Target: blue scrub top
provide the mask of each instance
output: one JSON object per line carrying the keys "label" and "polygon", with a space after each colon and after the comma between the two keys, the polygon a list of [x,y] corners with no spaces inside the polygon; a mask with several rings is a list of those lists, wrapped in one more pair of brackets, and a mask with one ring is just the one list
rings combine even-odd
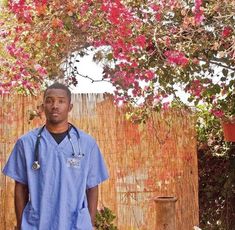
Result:
{"label": "blue scrub top", "polygon": [[39,147],[39,161],[41,166],[39,170],[33,170],[32,165],[35,159],[35,145],[39,128],[35,129],[21,137],[16,143],[7,163],[3,169],[3,173],[8,176],[21,183],[28,185],[30,198],[23,212],[21,230],[92,230],[91,218],[89,214],[86,193],[86,189],[91,188],[96,186],[108,178],[108,173],[104,161],[97,144],[93,138],[80,130],[78,130],[80,138],[78,140],[78,135],[74,128],[70,129],[70,134],[75,151],[75,157],[72,156],[73,150],[67,135],[59,145],[45,127],[42,132]]}

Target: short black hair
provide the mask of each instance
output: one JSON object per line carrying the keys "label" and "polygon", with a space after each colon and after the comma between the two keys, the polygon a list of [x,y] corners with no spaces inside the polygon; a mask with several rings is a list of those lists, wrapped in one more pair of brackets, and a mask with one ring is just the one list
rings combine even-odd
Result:
{"label": "short black hair", "polygon": [[67,95],[69,99],[69,102],[71,102],[71,92],[69,88],[67,88],[69,87],[61,83],[56,82],[52,84],[53,85],[48,86],[44,92],[44,98],[45,98],[47,91],[47,90],[52,89],[61,89],[65,91],[66,91]]}

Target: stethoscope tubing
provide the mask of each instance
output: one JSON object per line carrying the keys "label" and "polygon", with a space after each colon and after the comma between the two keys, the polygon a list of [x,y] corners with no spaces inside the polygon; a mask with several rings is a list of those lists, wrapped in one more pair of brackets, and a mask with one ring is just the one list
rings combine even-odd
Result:
{"label": "stethoscope tubing", "polygon": [[[34,170],[38,170],[41,167],[39,161],[39,147],[41,136],[42,133],[45,127],[45,125],[43,125],[40,129],[37,135],[37,138],[35,146],[34,155],[34,161],[32,165],[32,169]],[[72,156],[75,157],[75,150],[70,133],[69,133],[72,128],[76,131],[77,135],[79,151],[79,157],[80,155],[84,156],[84,154],[81,154],[80,137],[79,131],[78,130],[73,124],[69,123],[69,128],[67,132],[67,135],[72,147],[72,152],[73,150]]]}

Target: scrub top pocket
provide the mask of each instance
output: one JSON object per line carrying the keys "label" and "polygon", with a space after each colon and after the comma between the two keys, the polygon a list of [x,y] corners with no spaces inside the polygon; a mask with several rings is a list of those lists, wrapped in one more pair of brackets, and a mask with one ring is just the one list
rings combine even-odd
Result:
{"label": "scrub top pocket", "polygon": [[72,229],[73,230],[92,230],[92,225],[90,216],[88,208],[84,208],[82,209],[77,211],[74,215],[74,223]]}
{"label": "scrub top pocket", "polygon": [[23,212],[22,225],[23,227],[24,225],[24,229],[22,226],[21,230],[26,230],[30,229],[31,230],[38,229],[39,219],[39,215],[32,207],[30,203],[28,203],[25,208]]}
{"label": "scrub top pocket", "polygon": [[73,157],[73,152],[69,151],[67,151],[63,150],[62,152],[63,157],[63,161],[67,168],[73,169],[77,169],[77,170],[81,168],[82,166],[82,164],[84,156],[82,155],[77,154],[74,156]]}

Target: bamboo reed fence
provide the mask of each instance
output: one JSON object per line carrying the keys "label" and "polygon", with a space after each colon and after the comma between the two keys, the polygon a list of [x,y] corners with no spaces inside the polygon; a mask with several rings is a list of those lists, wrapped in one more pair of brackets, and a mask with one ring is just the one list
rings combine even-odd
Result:
{"label": "bamboo reed fence", "polygon": [[[110,179],[100,186],[99,197],[99,208],[105,206],[111,209],[117,216],[116,221],[119,230],[150,230],[157,229],[155,217],[156,213],[154,200],[155,196],[175,196],[179,199],[176,203],[176,230],[191,230],[199,223],[198,190],[198,172],[196,146],[195,123],[194,117],[187,111],[178,110],[152,114],[149,120],[144,124],[134,124],[126,120],[124,111],[115,107],[110,99],[101,94],[77,94],[72,96],[74,107],[70,114],[70,121],[96,138],[109,169]],[[29,116],[41,102],[41,97],[5,96],[0,98],[0,165],[2,169],[18,137],[32,128],[43,124],[44,119],[37,117],[29,122]],[[0,230],[11,230],[15,224],[14,207],[14,181],[0,174]]]}

